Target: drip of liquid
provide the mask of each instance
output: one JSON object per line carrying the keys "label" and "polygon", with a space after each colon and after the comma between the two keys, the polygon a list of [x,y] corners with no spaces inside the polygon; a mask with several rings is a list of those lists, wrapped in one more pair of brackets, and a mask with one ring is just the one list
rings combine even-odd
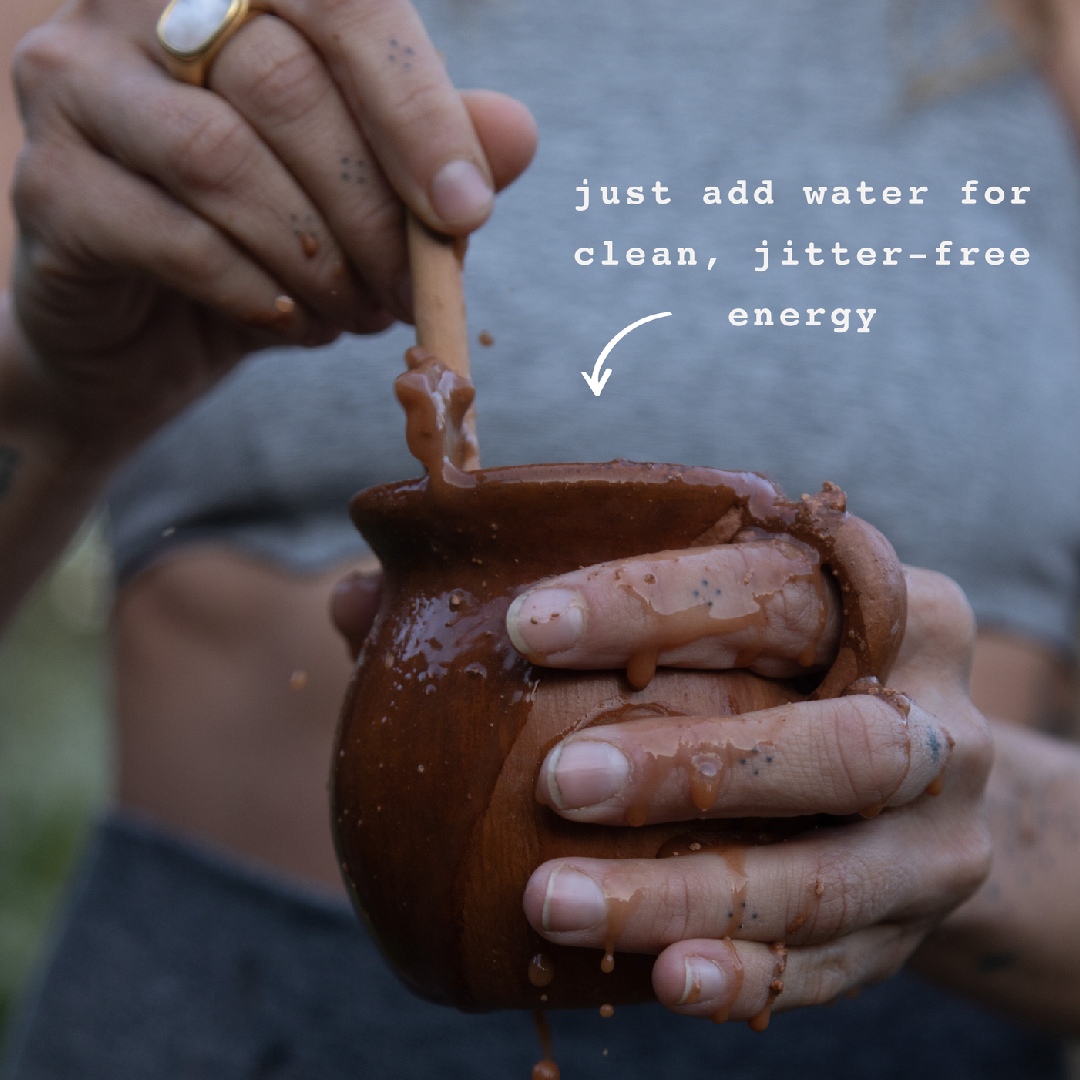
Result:
{"label": "drip of liquid", "polygon": [[800,913],[790,922],[786,928],[786,934],[790,936],[796,933],[805,923],[808,917],[806,913]]}
{"label": "drip of liquid", "polygon": [[461,473],[476,466],[478,458],[475,437],[465,428],[464,420],[476,394],[471,380],[459,376],[442,365],[431,352],[415,345],[406,352],[407,371],[395,380],[395,392],[406,413],[406,439],[410,452],[426,467],[433,483],[460,487],[468,483]]}
{"label": "drip of liquid", "polygon": [[629,919],[638,910],[645,893],[645,889],[636,889],[629,897],[623,898],[608,895],[607,902],[608,912],[605,945],[605,953],[600,965],[603,973],[610,974],[615,968],[614,951],[620,937]]}
{"label": "drip of liquid", "polygon": [[733,668],[749,668],[755,663],[762,653],[762,648],[757,645],[749,645],[739,650],[733,664]]}
{"label": "drip of liquid", "polygon": [[787,957],[787,947],[781,942],[776,942],[769,946],[775,961],[774,977],[770,984],[767,1001],[763,1009],[748,1021],[751,1030],[760,1033],[768,1027],[772,1009],[776,1000],[785,988],[781,977],[786,969]]}
{"label": "drip of liquid", "polygon": [[627,679],[635,689],[641,690],[647,687],[655,675],[659,654],[657,650],[644,650],[631,656],[627,666]]}
{"label": "drip of liquid", "polygon": [[[614,579],[640,602],[651,641],[660,643],[658,648],[643,649],[628,658],[627,679],[636,690],[646,689],[654,676],[660,656],[704,638],[741,632],[749,638],[740,648],[732,667],[750,668],[764,652],[762,643],[769,628],[768,604],[789,585],[812,582],[818,598],[817,623],[798,658],[801,667],[812,667],[816,661],[819,645],[828,625],[827,595],[818,552],[808,545],[788,536],[749,537],[742,546],[748,569],[739,584],[719,586],[727,577],[702,552],[692,551],[654,567],[626,566],[614,570]],[[689,577],[688,569],[693,573],[693,586],[688,589],[677,584]]]}
{"label": "drip of liquid", "polygon": [[614,1013],[614,1007],[610,1004],[605,1004],[600,1007],[599,1013],[601,1017],[606,1019],[612,1017]]}
{"label": "drip of liquid", "polygon": [[533,1066],[531,1075],[533,1080],[560,1080],[560,1070],[553,1058],[550,1026],[544,1010],[538,1009],[533,1011],[533,1017],[536,1030],[541,1043],[543,1058]]}
{"label": "drip of liquid", "polygon": [[554,977],[555,972],[553,959],[543,953],[538,953],[531,959],[528,971],[528,977],[531,984],[537,987],[544,987],[550,984]]}
{"label": "drip of liquid", "polygon": [[692,767],[689,771],[689,782],[692,801],[697,809],[703,813],[712,809],[718,797],[722,779],[723,762],[716,754],[700,754],[694,756],[691,762]]}
{"label": "drip of liquid", "polygon": [[729,952],[729,957],[734,978],[733,992],[729,994],[727,1001],[712,1017],[713,1023],[722,1024],[727,1022],[731,1008],[737,999],[742,987],[744,976],[744,970],[733,943],[730,937],[724,937],[723,942]]}
{"label": "drip of liquid", "polygon": [[634,762],[634,799],[624,810],[624,819],[631,827],[648,823],[655,805],[662,792],[669,796],[673,786],[684,781],[694,805],[702,815],[710,813],[726,784],[725,814],[754,816],[762,810],[754,779],[761,771],[771,769],[778,749],[785,741],[786,712],[776,709],[766,720],[748,717],[741,722],[724,727],[719,735],[714,724],[689,720],[676,726],[662,718],[644,717],[637,722],[635,733],[642,753]]}
{"label": "drip of liquid", "polygon": [[944,788],[945,780],[945,771],[943,768],[938,776],[930,783],[926,789],[926,794],[930,796],[937,796],[941,794]]}
{"label": "drip of liquid", "polygon": [[895,709],[906,722],[909,717],[911,705],[910,699],[901,692],[882,685],[875,676],[868,676],[857,680],[844,690],[842,696],[871,696],[876,697]]}

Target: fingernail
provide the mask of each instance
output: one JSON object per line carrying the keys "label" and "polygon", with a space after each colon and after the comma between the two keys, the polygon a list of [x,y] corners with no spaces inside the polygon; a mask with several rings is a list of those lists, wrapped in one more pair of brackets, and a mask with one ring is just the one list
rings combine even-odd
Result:
{"label": "fingernail", "polygon": [[542,588],[525,593],[513,602],[507,614],[506,625],[512,642],[519,652],[528,655],[534,653],[546,655],[565,651],[577,643],[583,635],[586,627],[586,606],[584,598],[574,590],[559,588]]}
{"label": "fingernail", "polygon": [[721,996],[724,990],[726,980],[722,971],[713,961],[697,956],[689,956],[684,959],[685,979],[683,995],[676,1004],[682,1005],[713,1001]]}
{"label": "fingernail", "polygon": [[431,193],[433,208],[445,223],[453,225],[472,223],[489,212],[493,201],[493,192],[485,177],[475,165],[465,160],[457,160],[444,165],[433,179]]}
{"label": "fingernail", "polygon": [[543,909],[542,923],[545,931],[558,932],[584,930],[590,928],[603,919],[606,913],[606,900],[603,893],[595,881],[587,875],[568,867],[561,867],[553,873],[548,882]]}
{"label": "fingernail", "polygon": [[566,742],[555,748],[548,757],[546,768],[548,792],[557,809],[566,810],[576,809],[602,803],[620,793],[626,786],[630,777],[630,764],[625,755],[615,746],[606,742],[583,739]]}

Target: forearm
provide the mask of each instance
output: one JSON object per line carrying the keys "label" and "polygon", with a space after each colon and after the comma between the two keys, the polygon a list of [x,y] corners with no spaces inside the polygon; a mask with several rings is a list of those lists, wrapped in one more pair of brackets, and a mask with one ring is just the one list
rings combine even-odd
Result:
{"label": "forearm", "polygon": [[981,889],[938,929],[915,955],[916,968],[963,993],[1039,1025],[1070,1035],[1080,1034],[1080,935],[1077,931],[1076,911],[1080,888],[1080,748],[1002,723],[994,724],[996,759],[986,794],[995,855],[992,873]]}
{"label": "forearm", "polygon": [[6,295],[0,295],[0,629],[5,627],[36,580],[49,568],[95,503],[109,475],[111,463],[92,453],[91,448],[65,436],[60,425],[51,418],[45,383],[26,355]]}

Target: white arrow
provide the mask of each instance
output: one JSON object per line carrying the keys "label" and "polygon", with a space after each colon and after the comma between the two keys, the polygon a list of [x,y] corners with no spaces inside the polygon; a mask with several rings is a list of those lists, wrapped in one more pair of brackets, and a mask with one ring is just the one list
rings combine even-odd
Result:
{"label": "white arrow", "polygon": [[599,397],[606,383],[612,372],[610,368],[604,371],[601,378],[600,371],[613,348],[621,339],[638,327],[654,320],[670,316],[672,312],[662,312],[639,320],[624,328],[609,341],[599,356],[591,375],[583,370],[581,373],[595,396]]}

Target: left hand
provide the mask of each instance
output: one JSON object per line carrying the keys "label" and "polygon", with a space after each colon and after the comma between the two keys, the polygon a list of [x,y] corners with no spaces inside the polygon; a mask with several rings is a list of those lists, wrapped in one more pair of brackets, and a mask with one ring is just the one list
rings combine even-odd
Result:
{"label": "left hand", "polygon": [[[659,1000],[683,1015],[765,1021],[774,998],[778,1011],[828,1002],[844,992],[889,976],[903,964],[929,931],[978,887],[988,873],[991,848],[981,800],[993,753],[986,722],[967,696],[975,624],[963,593],[949,578],[908,567],[909,614],[900,655],[887,683],[904,697],[857,696],[798,703],[735,717],[646,720],[589,728],[566,738],[548,754],[541,771],[537,796],[566,819],[615,825],[714,818],[883,813],[812,830],[784,843],[660,860],[610,861],[564,857],[536,869],[524,894],[525,913],[535,930],[554,943],[602,948],[614,937],[618,950],[658,954],[652,981]],[[800,576],[782,542],[768,541],[657,555],[593,567],[544,582],[511,606],[507,626],[517,647],[535,663],[580,669],[619,667],[651,647],[669,667],[716,668],[744,665],[772,678],[803,672],[809,655],[824,666],[835,652],[839,628],[838,599]],[[756,619],[713,622],[696,599],[704,559],[710,581],[741,616],[749,612],[747,582],[771,575],[777,584]],[[634,596],[643,581],[655,587],[651,612]],[[706,616],[689,624],[683,607]]]}
{"label": "left hand", "polygon": [[330,615],[335,628],[345,639],[351,658],[355,661],[358,657],[366,637],[373,625],[379,609],[383,582],[381,569],[377,561],[372,557],[340,580],[333,589],[330,602]]}
{"label": "left hand", "polygon": [[1029,58],[1035,62],[1058,99],[1076,134],[1080,137],[1080,5],[1074,0],[992,0],[992,5]]}

